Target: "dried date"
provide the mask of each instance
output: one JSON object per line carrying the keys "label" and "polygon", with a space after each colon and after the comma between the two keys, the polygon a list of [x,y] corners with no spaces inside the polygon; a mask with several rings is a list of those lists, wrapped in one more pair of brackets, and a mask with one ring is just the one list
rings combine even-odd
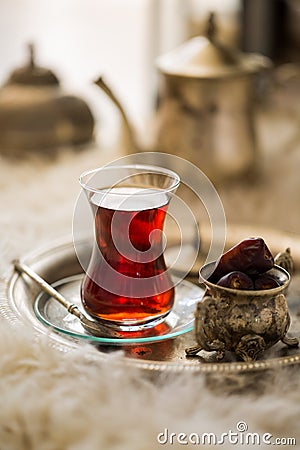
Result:
{"label": "dried date", "polygon": [[263,274],[259,276],[254,280],[254,289],[259,290],[272,289],[277,287],[280,286],[279,282],[271,275],[267,274]]}
{"label": "dried date", "polygon": [[217,283],[217,285],[224,287],[235,289],[244,290],[253,290],[254,288],[254,284],[252,280],[249,276],[242,272],[238,271],[234,271],[222,277]]}
{"label": "dried date", "polygon": [[272,268],[274,264],[274,259],[270,251],[262,238],[249,238],[242,241],[222,255],[217,261],[214,270],[208,280],[215,283],[226,274],[236,271],[242,272],[250,276],[262,274]]}

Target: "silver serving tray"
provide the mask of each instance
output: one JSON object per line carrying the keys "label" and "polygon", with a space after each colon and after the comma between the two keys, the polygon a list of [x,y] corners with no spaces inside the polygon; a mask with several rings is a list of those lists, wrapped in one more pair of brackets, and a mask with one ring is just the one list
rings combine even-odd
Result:
{"label": "silver serving tray", "polygon": [[[262,370],[298,364],[300,363],[300,349],[287,349],[283,344],[279,343],[265,353],[262,359],[249,363],[237,361],[232,353],[228,354],[223,362],[216,362],[209,356],[190,358],[185,357],[185,348],[195,344],[194,333],[191,331],[174,338],[153,343],[147,343],[118,346],[90,343],[97,346],[99,359],[107,359],[108,355],[113,352],[123,350],[124,363],[148,370],[155,371],[218,373],[228,374]],[[56,331],[41,322],[37,317],[34,311],[34,305],[40,293],[39,287],[32,281],[24,275],[20,276],[10,268],[5,285],[5,295],[0,298],[0,314],[13,323],[28,323],[38,335],[47,334],[52,344],[61,350],[66,351],[86,345],[86,340],[75,338]],[[22,261],[29,265],[38,273],[50,283],[56,283],[63,279],[82,273],[82,269],[77,259],[72,242],[66,241],[59,241],[43,249],[38,250],[24,257]],[[299,337],[300,331],[300,275],[296,274],[293,278],[288,296],[289,307],[292,320],[290,335]],[[77,246],[77,251],[90,254],[90,245],[83,239]]]}

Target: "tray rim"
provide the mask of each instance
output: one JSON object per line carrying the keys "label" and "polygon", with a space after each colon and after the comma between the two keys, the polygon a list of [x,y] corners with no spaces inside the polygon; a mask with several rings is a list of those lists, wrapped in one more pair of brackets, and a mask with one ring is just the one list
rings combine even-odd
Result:
{"label": "tray rim", "polygon": [[[300,363],[300,353],[291,355],[249,362],[202,362],[198,364],[190,364],[173,361],[143,360],[121,356],[122,362],[126,365],[132,366],[145,370],[159,372],[163,371],[181,373],[186,372],[195,373],[193,372],[208,374],[212,373],[219,374],[228,374],[263,371],[270,369],[278,369]],[[18,324],[24,324],[24,319],[13,307],[10,301],[13,294],[13,290],[20,276],[11,266],[4,275],[4,281],[0,283],[0,315],[11,322]],[[36,258],[41,258],[47,254],[61,250],[64,248],[69,249],[73,247],[73,243],[68,236],[53,241],[46,245],[41,246],[24,255],[21,259],[29,265]],[[86,346],[88,342],[74,338],[68,338],[44,325],[45,329],[44,333],[49,337],[49,343],[54,347],[63,352],[74,350],[84,341]],[[96,357],[91,358],[105,361],[109,359],[109,353],[105,353],[99,350]],[[38,337],[43,331],[39,328],[33,326],[33,330]],[[86,241],[82,240],[83,245]],[[42,323],[37,319],[40,325]]]}

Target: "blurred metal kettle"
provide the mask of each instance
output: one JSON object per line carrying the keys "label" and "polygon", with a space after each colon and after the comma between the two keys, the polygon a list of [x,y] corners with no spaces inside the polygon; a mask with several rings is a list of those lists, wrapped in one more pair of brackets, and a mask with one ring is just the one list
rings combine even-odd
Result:
{"label": "blurred metal kettle", "polygon": [[52,70],[36,65],[34,47],[31,43],[28,47],[29,53],[28,63],[21,67],[13,70],[5,84],[0,89],[0,152],[9,156],[24,156],[29,152],[40,154],[52,155],[63,147],[80,148],[92,142],[94,130],[94,120],[91,110],[84,100],[74,95],[70,95],[61,88],[59,79]]}
{"label": "blurred metal kettle", "polygon": [[216,21],[213,12],[208,19],[206,36],[192,38],[177,49],[159,58],[158,65],[160,73],[159,102],[157,118],[156,146],[157,150],[185,157],[202,169],[213,181],[217,182],[244,174],[254,167],[256,159],[256,150],[253,103],[254,97],[254,77],[261,71],[271,67],[271,61],[262,55],[254,54],[245,54],[223,46],[217,39]]}
{"label": "blurred metal kettle", "polygon": [[[154,150],[177,155],[188,159],[202,170],[215,182],[242,175],[254,167],[256,159],[256,150],[253,107],[254,93],[254,80],[256,75],[272,66],[271,61],[262,55],[254,54],[246,54],[223,46],[217,39],[216,19],[212,12],[208,18],[206,35],[193,38],[169,53],[160,57],[157,62],[160,78],[157,113],[155,119]],[[139,149],[124,109],[100,78],[96,84],[104,90],[121,110],[133,149]]]}

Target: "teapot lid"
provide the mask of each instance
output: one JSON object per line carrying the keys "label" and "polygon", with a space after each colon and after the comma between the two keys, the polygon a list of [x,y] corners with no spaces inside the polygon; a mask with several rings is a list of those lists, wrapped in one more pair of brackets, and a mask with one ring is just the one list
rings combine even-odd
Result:
{"label": "teapot lid", "polygon": [[29,54],[29,60],[27,64],[23,67],[15,69],[11,74],[6,84],[13,84],[37,86],[59,86],[59,81],[55,74],[50,70],[46,68],[42,67],[36,65],[35,60],[35,50],[33,44],[28,44]]}
{"label": "teapot lid", "polygon": [[223,46],[216,38],[216,21],[214,13],[210,13],[207,24],[206,35],[195,37],[186,42],[176,49],[160,57],[157,62],[158,67],[163,73],[174,76],[196,78],[204,78],[209,79],[229,77],[237,75],[256,73],[261,69],[271,67],[271,62],[268,58],[258,54],[250,53],[246,54],[231,48]]}

